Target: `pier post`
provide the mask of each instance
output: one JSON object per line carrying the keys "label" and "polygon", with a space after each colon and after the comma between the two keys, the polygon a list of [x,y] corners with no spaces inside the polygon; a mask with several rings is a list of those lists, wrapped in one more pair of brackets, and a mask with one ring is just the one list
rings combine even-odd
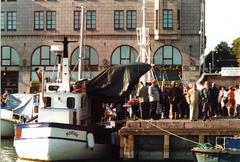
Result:
{"label": "pier post", "polygon": [[164,139],[163,154],[163,159],[168,159],[169,157],[170,143],[169,139],[170,141],[170,136],[168,135],[164,135]]}
{"label": "pier post", "polygon": [[199,141],[197,142],[201,143],[204,143],[204,135],[199,135]]}
{"label": "pier post", "polygon": [[126,136],[121,136],[120,143],[120,156],[124,158],[125,159],[133,159],[134,157],[134,137],[133,135],[130,135]]}

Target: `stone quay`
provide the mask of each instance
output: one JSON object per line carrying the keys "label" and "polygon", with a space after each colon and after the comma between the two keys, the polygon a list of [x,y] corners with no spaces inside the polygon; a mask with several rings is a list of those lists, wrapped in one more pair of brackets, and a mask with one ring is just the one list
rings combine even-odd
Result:
{"label": "stone quay", "polygon": [[191,149],[199,143],[205,143],[209,142],[214,146],[216,143],[216,137],[233,136],[238,136],[240,133],[240,119],[216,119],[203,121],[201,120],[196,121],[192,121],[185,119],[176,120],[164,119],[158,120],[131,120],[127,121],[125,126],[120,129],[120,154],[121,158],[126,159],[153,160],[171,159],[178,160],[184,159],[185,160],[193,160]]}

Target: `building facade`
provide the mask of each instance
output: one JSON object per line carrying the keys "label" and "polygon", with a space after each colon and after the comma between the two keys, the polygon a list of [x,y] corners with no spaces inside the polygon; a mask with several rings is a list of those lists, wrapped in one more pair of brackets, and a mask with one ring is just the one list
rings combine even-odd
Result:
{"label": "building facade", "polygon": [[[84,77],[91,78],[101,71],[104,67],[117,64],[123,64],[135,62],[139,55],[139,46],[137,40],[136,28],[142,26],[142,0],[1,0],[1,85],[2,89],[7,89],[11,92],[29,92],[31,84],[37,79],[34,69],[38,67],[44,71],[46,76],[52,79],[56,77],[54,71],[56,71],[56,55],[50,51],[50,45],[60,44],[53,41],[63,40],[66,35],[70,41],[78,41],[80,33],[81,13],[80,5],[84,4],[84,56]],[[184,82],[191,82],[196,81],[199,76],[199,62],[202,45],[202,41],[200,32],[204,28],[201,23],[202,13],[203,11],[201,6],[202,0],[146,0],[146,27],[149,28],[150,41],[151,63],[155,64],[154,68],[159,79],[171,77],[170,73],[175,73],[180,76]],[[77,78],[76,74],[77,66],[79,42],[69,43],[68,52],[70,63],[70,68],[73,80]]]}

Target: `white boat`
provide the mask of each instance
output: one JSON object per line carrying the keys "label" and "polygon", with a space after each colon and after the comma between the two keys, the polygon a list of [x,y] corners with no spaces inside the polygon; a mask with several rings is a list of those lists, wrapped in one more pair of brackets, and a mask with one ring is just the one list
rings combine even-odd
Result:
{"label": "white boat", "polygon": [[0,125],[1,129],[1,138],[10,138],[14,136],[14,124],[15,124],[19,121],[15,119],[14,120],[13,113],[11,110],[3,109],[1,109],[1,121]]}
{"label": "white boat", "polygon": [[[151,67],[150,65],[141,63],[127,66],[121,65],[118,67],[111,67],[97,76],[88,83],[86,87],[84,82],[77,82],[77,84],[81,85],[81,90],[71,92],[68,65],[68,55],[66,51],[67,46],[64,43],[63,58],[59,55],[57,80],[54,82],[49,82],[43,81],[42,86],[42,91],[39,98],[40,102],[39,103],[38,122],[34,123],[17,124],[15,127],[14,147],[19,158],[50,161],[55,160],[105,159],[104,158],[118,157],[119,152],[118,139],[118,134],[117,129],[108,125],[98,125],[96,120],[94,122],[94,111],[99,108],[90,98],[94,97],[99,100],[105,96],[106,101],[107,100],[124,96],[128,96],[141,76],[148,71]],[[64,38],[64,42],[67,43],[67,38]],[[110,86],[116,86],[113,88]]]}
{"label": "white boat", "polygon": [[1,130],[1,137],[4,138],[13,138],[14,136],[14,124],[25,122],[31,118],[37,115],[38,114],[33,112],[35,105],[34,101],[33,101],[36,96],[35,94],[27,94],[15,93],[17,94],[13,94],[9,95],[8,99],[5,106],[3,107],[1,107],[1,124],[0,122]]}

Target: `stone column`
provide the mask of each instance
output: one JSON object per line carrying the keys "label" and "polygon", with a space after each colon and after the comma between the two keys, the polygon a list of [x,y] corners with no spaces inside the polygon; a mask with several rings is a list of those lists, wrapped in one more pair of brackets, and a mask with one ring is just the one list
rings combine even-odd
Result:
{"label": "stone column", "polygon": [[134,157],[134,137],[133,135],[130,135],[126,136],[121,136],[120,139],[120,157],[123,157],[125,159],[133,159]]}
{"label": "stone column", "polygon": [[204,135],[199,135],[199,143],[204,143]]}
{"label": "stone column", "polygon": [[169,158],[170,144],[170,136],[168,135],[164,135],[164,139],[163,154],[163,159],[168,159]]}

